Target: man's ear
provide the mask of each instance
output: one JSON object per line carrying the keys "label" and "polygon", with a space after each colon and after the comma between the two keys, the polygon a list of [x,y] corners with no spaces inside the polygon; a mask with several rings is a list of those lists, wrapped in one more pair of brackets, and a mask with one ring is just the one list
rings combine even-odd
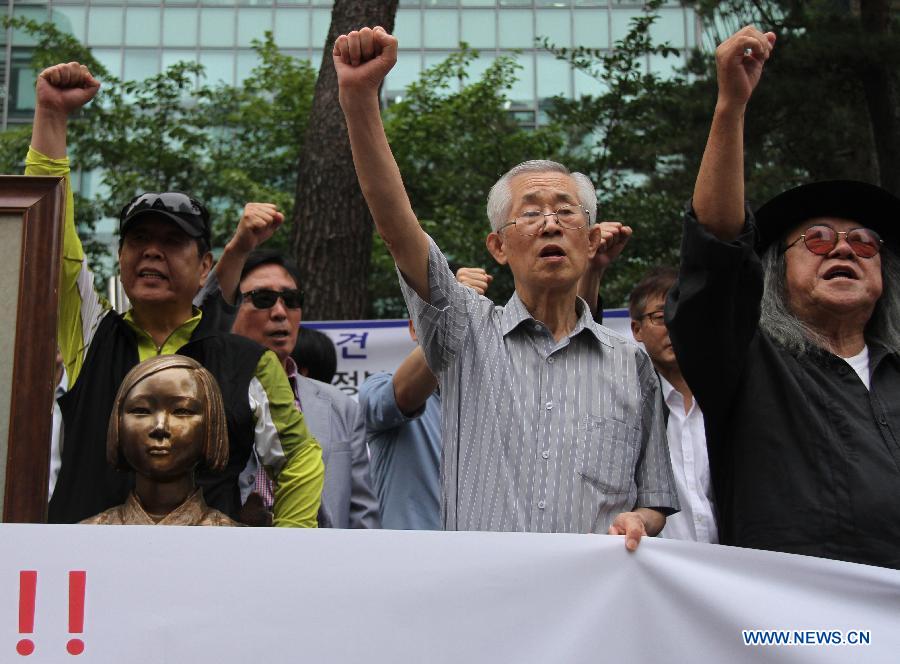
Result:
{"label": "man's ear", "polygon": [[503,239],[500,233],[496,232],[491,232],[486,239],[486,246],[488,250],[497,263],[501,265],[506,265],[508,262],[508,258],[506,254]]}
{"label": "man's ear", "polygon": [[630,324],[631,326],[632,333],[636,341],[643,343],[642,334],[642,328],[640,322],[632,319]]}
{"label": "man's ear", "polygon": [[588,228],[588,256],[589,260],[593,259],[601,245],[602,237],[602,232],[599,224],[596,223]]}
{"label": "man's ear", "polygon": [[213,256],[211,252],[207,252],[202,257],[200,266],[201,270],[200,279],[201,288],[204,285],[212,268],[213,262]]}

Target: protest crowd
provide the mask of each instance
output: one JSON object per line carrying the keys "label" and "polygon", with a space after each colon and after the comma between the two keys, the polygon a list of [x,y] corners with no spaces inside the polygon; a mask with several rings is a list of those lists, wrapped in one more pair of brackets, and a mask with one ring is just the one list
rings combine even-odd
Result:
{"label": "protest crowd", "polygon": [[748,25],[716,49],[719,94],[694,192],[686,192],[680,266],[652,268],[634,287],[629,302],[633,340],[602,325],[603,276],[634,234],[627,221],[600,221],[595,183],[540,155],[510,168],[486,194],[488,251],[512,272],[516,291],[502,307],[487,298],[492,280],[482,265],[453,269],[416,217],[383,128],[378,90],[397,59],[397,39],[378,26],[338,36],[332,53],[357,176],[376,227],[394,259],[416,347],[393,373],[372,375],[360,388],[358,403],[329,383],[335,371],[334,348],[301,325],[304,287],[292,259],[263,246],[285,220],[275,204],[249,202],[219,260],[213,265],[210,215],[203,203],[182,192],[143,193],[120,204],[118,272],[132,308],[120,315],[97,291],[77,232],[66,145],[68,118],[93,98],[100,86],[83,64],[59,64],[40,72],[26,175],[66,176],[67,192],[59,307],[58,437],[52,447],[49,522],[502,531],[615,535],[637,556],[641,538],[652,536],[800,554],[900,569],[900,199],[875,185],[852,181],[815,182],[789,189],[753,211],[745,202],[743,128],[749,103],[777,39]]}

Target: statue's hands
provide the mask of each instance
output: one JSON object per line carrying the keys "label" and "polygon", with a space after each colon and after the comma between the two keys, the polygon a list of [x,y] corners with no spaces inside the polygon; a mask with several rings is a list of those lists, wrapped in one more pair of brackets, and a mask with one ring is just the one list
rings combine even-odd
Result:
{"label": "statue's hands", "polygon": [[96,94],[100,87],[100,83],[93,77],[87,67],[76,62],[54,65],[44,70],[38,76],[36,86],[36,106],[51,111],[61,114],[68,115],[86,105]]}
{"label": "statue's hands", "polygon": [[382,82],[397,60],[398,41],[395,37],[387,33],[384,28],[378,26],[373,29],[368,27],[339,36],[335,42],[333,50],[334,63],[337,74],[340,94],[343,100],[349,94],[358,94],[367,95],[376,94]]}
{"label": "statue's hands", "polygon": [[483,268],[469,267],[462,267],[457,270],[456,278],[459,283],[473,289],[481,295],[485,295],[486,291],[493,280],[493,276],[487,273]]}
{"label": "statue's hands", "polygon": [[284,221],[284,216],[277,208],[276,204],[266,203],[256,203],[252,202],[246,204],[237,229],[229,244],[231,249],[242,254],[247,254],[266,241],[271,238]]}
{"label": "statue's hands", "polygon": [[590,268],[602,276],[605,271],[620,255],[633,234],[633,228],[616,221],[604,221],[597,223],[601,231],[601,241],[596,253],[591,261]]}
{"label": "statue's hands", "polygon": [[743,106],[747,104],[761,77],[764,65],[773,51],[776,35],[771,32],[763,33],[752,26],[746,26],[721,43],[716,50],[717,75],[719,91],[719,103],[734,106]]}

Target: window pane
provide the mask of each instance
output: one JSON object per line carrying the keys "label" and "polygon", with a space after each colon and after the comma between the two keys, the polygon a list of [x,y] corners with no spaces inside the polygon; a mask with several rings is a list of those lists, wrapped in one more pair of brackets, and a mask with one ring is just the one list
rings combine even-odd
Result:
{"label": "window pane", "polygon": [[559,95],[570,96],[571,90],[570,81],[571,69],[568,63],[557,59],[549,53],[537,53],[537,93],[539,99]]}
{"label": "window pane", "polygon": [[395,21],[394,35],[397,37],[400,48],[418,48],[422,46],[422,26],[421,22],[422,18],[422,14],[421,10],[413,9],[398,10]]}
{"label": "window pane", "polygon": [[[46,7],[29,7],[15,7],[13,15],[17,18],[21,17],[33,20],[39,23],[42,23],[48,20],[48,12]],[[36,39],[23,30],[17,29],[13,31],[12,44],[15,46],[32,46],[37,44]],[[5,6],[2,11],[4,16],[8,13]]]}
{"label": "window pane", "polygon": [[575,10],[574,21],[574,36],[573,45],[591,48],[609,48],[609,35],[608,16],[607,12],[601,12],[594,10]]}
{"label": "window pane", "polygon": [[162,37],[164,46],[196,46],[198,41],[198,9],[176,8],[166,8],[163,17],[163,32]]}
{"label": "window pane", "polygon": [[455,48],[459,45],[458,19],[458,11],[444,11],[435,9],[424,12],[425,23],[424,28],[424,43],[430,48]]}
{"label": "window pane", "polygon": [[325,10],[313,9],[311,37],[311,47],[321,49],[325,44],[328,34],[331,18],[331,14],[330,10]]}
{"label": "window pane", "polygon": [[489,7],[493,7],[497,5],[496,0],[461,0],[460,4],[464,7],[470,6]]}
{"label": "window pane", "polygon": [[605,93],[608,90],[605,84],[579,70],[574,70],[575,98],[587,95],[597,96]]}
{"label": "window pane", "polygon": [[105,45],[119,45],[123,43],[123,9],[118,7],[114,8],[103,8],[91,7],[88,19],[88,45],[92,46]]}
{"label": "window pane", "polygon": [[461,40],[466,42],[474,48],[495,48],[497,43],[496,28],[496,13],[492,11],[462,10],[462,31]]}
{"label": "window pane", "polygon": [[511,10],[499,12],[499,47],[504,48],[529,48],[534,46],[533,15],[531,11]]}
{"label": "window pane", "polygon": [[9,112],[14,115],[21,116],[29,116],[33,113],[36,99],[35,92],[36,75],[31,66],[30,58],[31,54],[28,49],[12,53],[9,92],[11,96],[9,107]]}
{"label": "window pane", "polygon": [[144,8],[130,7],[126,13],[126,39],[125,43],[129,46],[160,46],[160,11],[156,8]]}
{"label": "window pane", "polygon": [[651,27],[650,33],[654,43],[659,44],[667,42],[672,46],[676,48],[682,48],[685,46],[684,25],[684,15],[681,9],[663,9],[659,10],[660,16]]}
{"label": "window pane", "polygon": [[665,57],[654,55],[650,55],[650,70],[664,78],[669,78],[673,77],[677,74],[676,70],[685,66],[685,61],[683,56],[677,55],[678,56]]}
{"label": "window pane", "polygon": [[386,96],[390,99],[394,96],[402,94],[406,86],[416,81],[421,71],[421,56],[417,53],[409,53],[399,52],[397,63],[389,73],[384,87]]}
{"label": "window pane", "polygon": [[272,31],[272,11],[269,9],[241,9],[238,14],[237,30],[238,36],[238,46],[250,46],[253,39],[263,40],[265,31]]}
{"label": "window pane", "polygon": [[205,82],[214,85],[221,82],[231,85],[234,83],[235,70],[235,57],[234,53],[228,52],[202,52],[200,55],[200,62],[205,68],[206,75]]}
{"label": "window pane", "polygon": [[526,54],[519,57],[516,61],[523,67],[516,72],[518,79],[512,86],[508,94],[509,98],[515,103],[532,104],[535,98],[534,89],[534,59],[533,54]]}
{"label": "window pane", "polygon": [[136,50],[126,49],[124,59],[124,68],[123,79],[128,80],[139,81],[154,76],[159,73],[159,54],[154,50]]}
{"label": "window pane", "polygon": [[310,44],[309,13],[308,9],[294,9],[278,8],[276,12],[276,16],[274,28],[274,38],[277,45],[281,48],[307,48]]}
{"label": "window pane", "polygon": [[618,10],[614,9],[612,12],[612,40],[616,41],[624,38],[630,28],[630,22],[632,19],[643,15],[640,10]]}
{"label": "window pane", "polygon": [[122,57],[120,49],[111,49],[93,48],[92,53],[97,60],[106,68],[110,75],[117,78],[121,78],[122,70]]}
{"label": "window pane", "polygon": [[86,7],[71,7],[54,5],[52,14],[53,22],[59,30],[72,35],[80,41],[84,42],[86,38]]}
{"label": "window pane", "polygon": [[211,8],[203,10],[200,16],[200,46],[220,46],[225,47],[234,45],[235,16],[235,9],[226,9]]}
{"label": "window pane", "polygon": [[253,69],[259,64],[259,59],[255,51],[243,50],[237,54],[237,79],[236,83],[239,85],[247,78],[248,78]]}
{"label": "window pane", "polygon": [[163,50],[161,54],[161,70],[165,70],[176,63],[183,62],[197,62],[197,55],[196,50],[188,50],[172,49],[170,50]]}
{"label": "window pane", "polygon": [[571,16],[569,11],[559,11],[537,10],[536,15],[537,27],[536,31],[538,37],[547,37],[552,44],[561,47],[569,47],[572,43]]}

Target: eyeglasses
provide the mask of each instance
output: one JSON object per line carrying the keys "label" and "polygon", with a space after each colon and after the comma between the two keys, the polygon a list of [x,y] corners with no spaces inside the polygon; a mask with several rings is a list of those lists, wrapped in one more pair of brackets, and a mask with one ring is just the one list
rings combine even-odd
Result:
{"label": "eyeglasses", "polygon": [[537,209],[527,210],[520,213],[514,220],[500,226],[498,231],[511,225],[515,225],[517,231],[521,234],[527,236],[536,236],[543,232],[549,217],[554,217],[560,227],[570,230],[577,230],[587,226],[588,213],[587,209],[579,205],[570,205],[566,204],[553,212],[544,213]]}
{"label": "eyeglasses", "polygon": [[839,236],[843,235],[846,241],[857,256],[861,258],[870,258],[879,253],[883,242],[876,232],[867,228],[855,228],[848,231],[836,231],[829,226],[821,225],[815,225],[810,227],[796,240],[784,248],[783,253],[802,240],[809,251],[817,255],[827,255],[835,248],[839,240]]}
{"label": "eyeglasses", "polygon": [[665,326],[664,315],[664,310],[660,309],[655,311],[646,313],[638,317],[638,320],[647,319],[651,325],[659,327]]}
{"label": "eyeglasses", "polygon": [[284,303],[284,306],[289,309],[298,309],[303,307],[304,295],[302,291],[298,289],[287,289],[280,291],[265,289],[256,289],[241,294],[245,300],[249,298],[250,301],[256,309],[268,309],[274,306],[280,297]]}

